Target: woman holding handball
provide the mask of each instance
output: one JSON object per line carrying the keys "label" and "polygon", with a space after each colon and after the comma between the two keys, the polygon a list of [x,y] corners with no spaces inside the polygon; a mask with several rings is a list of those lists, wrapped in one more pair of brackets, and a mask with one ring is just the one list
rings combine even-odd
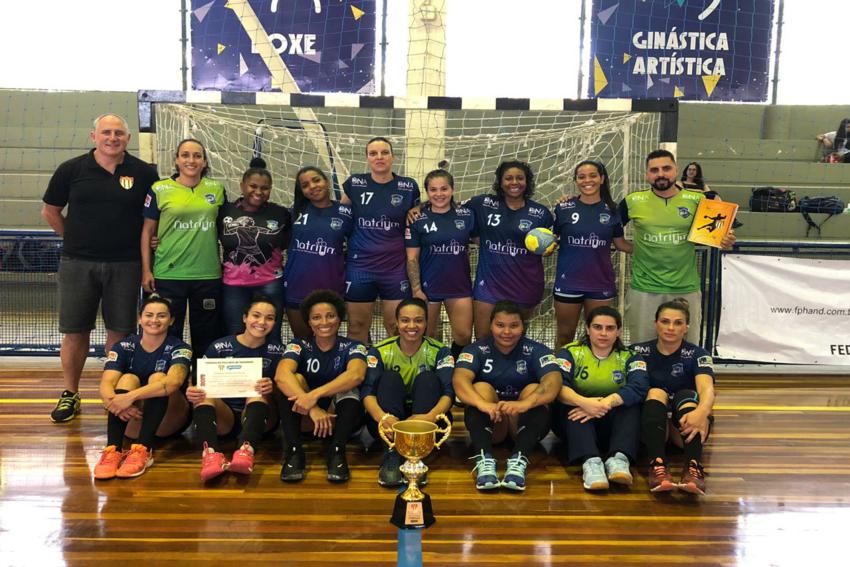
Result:
{"label": "woman holding handball", "polygon": [[602,163],[585,159],[574,168],[574,180],[580,195],[559,201],[554,208],[555,232],[559,238],[559,245],[553,294],[557,326],[556,351],[574,339],[582,306],[587,314],[600,305],[611,305],[616,294],[616,287],[611,254],[611,243],[619,250],[630,253],[632,249],[631,243],[625,240],[623,227],[618,215],[616,206],[611,195],[609,177],[605,167]]}
{"label": "woman holding handball", "polygon": [[407,249],[407,271],[413,295],[428,303],[427,335],[435,338],[441,303],[445,304],[452,330],[452,355],[456,358],[460,352],[471,340],[473,307],[469,255],[470,236],[474,228],[474,217],[471,210],[456,205],[453,198],[454,186],[453,176],[445,170],[437,169],[429,173],[423,182],[429,201],[421,206],[419,217],[409,225],[405,235],[405,242]]}
{"label": "woman holding handball", "polygon": [[547,208],[531,199],[534,192],[534,174],[529,165],[521,160],[503,161],[497,168],[493,185],[494,194],[477,195],[463,205],[472,210],[475,218],[475,236],[479,237],[480,248],[473,295],[474,301],[474,322],[476,337],[480,339],[490,335],[490,319],[494,304],[502,298],[508,297],[515,299],[521,310],[524,321],[529,318],[533,309],[542,299],[544,284],[544,274],[542,257],[532,253],[524,245],[527,234],[535,228],[551,228],[554,219]]}

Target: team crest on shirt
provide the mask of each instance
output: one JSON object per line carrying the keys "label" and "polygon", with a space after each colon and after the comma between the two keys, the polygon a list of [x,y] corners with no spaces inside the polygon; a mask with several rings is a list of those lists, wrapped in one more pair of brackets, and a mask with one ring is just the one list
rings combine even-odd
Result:
{"label": "team crest on shirt", "polygon": [[530,220],[524,219],[519,222],[519,230],[523,232],[526,232],[530,230],[532,226],[532,222]]}
{"label": "team crest on shirt", "polygon": [[622,384],[624,380],[623,372],[619,370],[615,370],[612,372],[612,376],[614,383],[618,384]]}
{"label": "team crest on shirt", "polygon": [[211,204],[215,204],[216,203],[216,199],[215,195],[211,194],[205,194],[204,198],[207,202]]}
{"label": "team crest on shirt", "polygon": [[465,228],[465,221],[463,220],[457,219],[454,221],[455,227],[459,230],[464,230]]}
{"label": "team crest on shirt", "polygon": [[161,372],[165,371],[166,364],[166,360],[157,360],[156,364],[155,365],[155,372]]}
{"label": "team crest on shirt", "polygon": [[680,217],[687,219],[691,216],[691,210],[686,207],[678,207],[678,212]]}
{"label": "team crest on shirt", "polygon": [[123,189],[128,190],[132,188],[134,184],[134,177],[130,176],[119,176],[119,184]]}
{"label": "team crest on shirt", "polygon": [[401,204],[403,200],[403,195],[393,194],[390,201],[393,206],[397,206]]}
{"label": "team crest on shirt", "polygon": [[367,355],[367,366],[370,368],[376,368],[378,364],[378,359],[377,357],[373,355],[369,355],[368,357]]}
{"label": "team crest on shirt", "polygon": [[671,368],[671,375],[674,377],[680,377],[684,375],[684,367],[682,363],[674,363]]}
{"label": "team crest on shirt", "polygon": [[339,368],[341,364],[341,358],[340,356],[336,356],[334,360],[333,366],[334,370],[340,369]]}
{"label": "team crest on shirt", "polygon": [[526,360],[520,360],[516,362],[516,370],[518,374],[523,374],[523,375],[527,373],[527,365],[525,361]]}
{"label": "team crest on shirt", "polygon": [[267,228],[271,230],[276,230],[280,227],[278,221],[274,220],[267,220],[266,223]]}
{"label": "team crest on shirt", "polygon": [[342,219],[336,218],[331,218],[330,223],[330,228],[334,230],[339,230],[343,227],[343,223]]}
{"label": "team crest on shirt", "polygon": [[458,363],[462,362],[471,364],[474,360],[474,358],[472,354],[467,352],[462,352],[461,354],[460,352],[458,359]]}
{"label": "team crest on shirt", "polygon": [[293,353],[297,355],[300,355],[302,348],[301,346],[295,343],[291,343],[287,345],[285,352],[286,353]]}
{"label": "team crest on shirt", "polygon": [[409,281],[405,280],[400,283],[400,290],[403,292],[407,292],[410,286]]}
{"label": "team crest on shirt", "polygon": [[599,214],[599,220],[600,224],[608,224],[612,218],[610,214],[604,212]]}

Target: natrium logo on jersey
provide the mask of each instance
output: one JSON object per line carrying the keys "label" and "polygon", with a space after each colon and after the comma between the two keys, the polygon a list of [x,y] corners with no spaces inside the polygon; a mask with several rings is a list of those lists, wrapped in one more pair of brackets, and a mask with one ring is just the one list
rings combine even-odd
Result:
{"label": "natrium logo on jersey", "polygon": [[528,207],[528,214],[533,217],[539,218],[543,218],[546,212],[546,209],[539,207]]}
{"label": "natrium logo on jersey", "polygon": [[455,227],[459,230],[464,230],[466,225],[464,220],[457,219],[454,221]]}
{"label": "natrium logo on jersey", "polygon": [[134,177],[130,176],[119,176],[119,184],[123,189],[128,190],[132,188],[134,184]]}
{"label": "natrium logo on jersey", "polygon": [[205,194],[204,198],[207,202],[211,204],[215,204],[216,203],[216,199],[215,195],[211,194]]}
{"label": "natrium logo on jersey", "polygon": [[523,375],[527,373],[527,365],[525,360],[520,360],[516,362],[516,370],[518,374],[523,374]]}
{"label": "natrium logo on jersey", "polygon": [[530,230],[532,225],[532,221],[525,219],[519,221],[519,230],[523,232],[526,232]]}
{"label": "natrium logo on jersey", "polygon": [[624,380],[623,372],[619,370],[615,370],[612,372],[612,376],[614,383],[618,384],[622,384]]}
{"label": "natrium logo on jersey", "polygon": [[391,197],[391,204],[394,206],[398,206],[402,203],[403,199],[403,195],[393,194]]}
{"label": "natrium logo on jersey", "polygon": [[686,207],[677,207],[679,216],[683,218],[688,218],[692,215],[691,214],[690,210]]}
{"label": "natrium logo on jersey", "polygon": [[684,375],[684,367],[682,363],[674,363],[671,368],[671,375],[674,377],[680,377]]}
{"label": "natrium logo on jersey", "polygon": [[362,177],[355,176],[351,176],[351,185],[354,186],[360,186],[364,187],[368,185],[368,183],[366,179]]}
{"label": "natrium logo on jersey", "polygon": [[334,230],[339,230],[343,227],[343,223],[342,219],[336,218],[331,218],[330,223],[330,228]]}
{"label": "natrium logo on jersey", "polygon": [[274,220],[267,220],[266,222],[266,226],[271,230],[276,230],[280,227],[278,221]]}
{"label": "natrium logo on jersey", "polygon": [[604,225],[609,223],[611,220],[612,216],[608,213],[602,212],[604,213],[600,213],[599,218],[599,222]]}

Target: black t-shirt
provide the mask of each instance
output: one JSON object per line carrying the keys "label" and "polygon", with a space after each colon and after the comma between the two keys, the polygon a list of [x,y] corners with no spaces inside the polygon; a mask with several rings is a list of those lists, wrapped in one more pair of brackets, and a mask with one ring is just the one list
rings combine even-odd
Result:
{"label": "black t-shirt", "polygon": [[63,250],[64,255],[74,258],[101,261],[131,261],[140,259],[140,238],[143,219],[142,211],[145,198],[152,184],[159,179],[156,169],[151,165],[127,153],[112,175],[95,161],[92,151],[62,163],[53,174],[43,198],[46,204],[64,208],[67,204]]}

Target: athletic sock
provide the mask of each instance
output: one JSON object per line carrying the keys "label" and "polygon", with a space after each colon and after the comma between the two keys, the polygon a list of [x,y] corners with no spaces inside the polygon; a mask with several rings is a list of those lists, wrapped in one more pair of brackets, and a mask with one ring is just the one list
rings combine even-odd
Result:
{"label": "athletic sock", "polygon": [[642,440],[647,449],[648,458],[652,461],[657,458],[666,460],[666,452],[665,447],[666,443],[667,423],[667,408],[665,404],[657,400],[648,400],[643,404],[642,421],[641,425],[642,435]]}
{"label": "athletic sock", "polygon": [[483,450],[485,453],[492,454],[492,424],[491,419],[488,415],[473,407],[467,406],[464,411],[465,424],[470,437],[473,454],[478,455]]}
{"label": "athletic sock", "polygon": [[279,411],[281,418],[281,424],[283,447],[285,453],[291,448],[301,450],[301,438],[300,440],[302,415],[292,410],[293,402],[288,401],[285,397],[281,397],[279,405]]}
{"label": "athletic sock", "polygon": [[[128,422],[123,420],[119,417],[108,411],[107,424],[107,446],[114,445],[117,451],[121,452],[123,448],[124,437]],[[121,389],[116,389],[114,393],[119,394],[127,393],[129,390]]]}
{"label": "athletic sock", "polygon": [[194,416],[194,424],[196,429],[199,445],[202,449],[205,443],[216,451],[218,437],[216,427],[216,412],[214,406],[206,405],[201,405],[194,408],[193,414]]}
{"label": "athletic sock", "polygon": [[[698,434],[689,442],[685,442],[685,437],[683,434],[683,450],[685,458],[685,463],[689,463],[692,459],[701,464],[702,452],[702,439],[700,434]],[[697,408],[691,407],[680,409],[677,413],[678,419]]]}
{"label": "athletic sock", "polygon": [[535,446],[549,431],[549,412],[545,406],[537,406],[520,415],[518,422],[518,431],[514,449],[514,452],[519,452],[527,456],[531,454]]}
{"label": "athletic sock", "polygon": [[336,446],[345,449],[345,445],[356,429],[360,425],[362,414],[360,401],[352,398],[346,398],[335,402],[335,412],[337,416],[335,421],[332,439],[332,446]]}
{"label": "athletic sock", "polygon": [[146,399],[144,403],[143,416],[138,441],[149,449],[153,447],[156,432],[163,420],[168,408],[169,397],[167,396]]}
{"label": "athletic sock", "polygon": [[267,403],[256,401],[248,404],[245,410],[245,419],[239,439],[240,445],[247,442],[255,449],[265,430],[266,422],[268,414],[268,408]]}

